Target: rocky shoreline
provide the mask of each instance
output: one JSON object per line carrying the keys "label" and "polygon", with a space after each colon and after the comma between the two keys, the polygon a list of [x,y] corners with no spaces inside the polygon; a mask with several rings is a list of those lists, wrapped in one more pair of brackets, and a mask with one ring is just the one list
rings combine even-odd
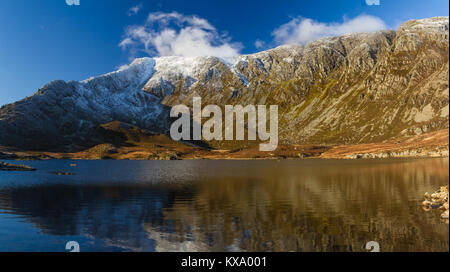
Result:
{"label": "rocky shoreline", "polygon": [[427,192],[424,196],[426,198],[425,199],[422,204],[424,208],[425,211],[438,210],[443,211],[441,215],[441,219],[446,219],[448,224],[449,214],[449,185],[441,187],[439,190],[431,194]]}
{"label": "rocky shoreline", "polygon": [[362,144],[304,144],[306,145],[280,143],[275,151],[269,152],[260,152],[258,142],[226,142],[219,148],[190,143],[173,141],[167,134],[155,134],[141,130],[136,127],[131,127],[122,123],[114,122],[103,126],[107,132],[103,143],[91,146],[63,149],[59,151],[43,150],[24,150],[0,145],[0,160],[15,160],[19,161],[57,159],[86,160],[194,160],[202,159],[211,160],[233,160],[308,159],[312,158],[327,159],[372,159],[395,158],[449,158],[449,129],[440,130],[412,137],[394,138],[388,141]]}
{"label": "rocky shoreline", "polygon": [[0,171],[34,171],[37,169],[24,165],[17,165],[5,163],[0,161]]}
{"label": "rocky shoreline", "polygon": [[[253,160],[314,159],[334,159],[353,160],[401,158],[449,158],[449,153],[447,149],[440,152],[423,151],[419,152],[399,152],[371,153],[359,153],[348,155],[335,154],[334,149],[326,146],[320,147],[299,147],[297,152],[295,147],[282,146],[280,151],[265,153],[261,153],[251,149],[238,151],[230,150],[161,150],[134,148],[115,148],[106,150],[99,152],[90,150],[76,153],[59,153],[47,152],[43,153],[35,151],[12,153],[6,155],[4,152],[0,159],[8,160],[23,161],[50,160],[142,160]],[[97,150],[97,147],[92,148]]]}
{"label": "rocky shoreline", "polygon": [[122,133],[122,141],[99,144],[83,150],[64,152],[41,151],[19,150],[0,146],[0,160],[15,160],[19,161],[57,159],[86,160],[194,160],[202,159],[211,160],[224,160],[303,159],[317,158],[322,159],[373,159],[396,158],[449,158],[449,130],[445,129],[418,136],[391,140],[387,142],[350,145],[295,145],[279,144],[277,149],[272,152],[260,152],[258,146],[248,144],[240,148],[223,147],[222,149],[207,148],[174,141],[167,135],[136,136],[139,140],[134,139],[127,131]]}

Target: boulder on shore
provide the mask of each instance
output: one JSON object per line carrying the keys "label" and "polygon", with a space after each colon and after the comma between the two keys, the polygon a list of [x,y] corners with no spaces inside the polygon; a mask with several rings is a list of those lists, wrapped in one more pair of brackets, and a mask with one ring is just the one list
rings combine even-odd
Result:
{"label": "boulder on shore", "polygon": [[450,218],[449,217],[449,200],[448,196],[449,192],[449,185],[441,187],[439,190],[431,194],[427,192],[424,196],[426,198],[425,199],[422,204],[426,210],[427,210],[437,209],[445,211],[441,214],[441,218],[446,219]]}
{"label": "boulder on shore", "polygon": [[5,163],[0,161],[0,171],[34,171],[37,169],[24,165],[17,165]]}

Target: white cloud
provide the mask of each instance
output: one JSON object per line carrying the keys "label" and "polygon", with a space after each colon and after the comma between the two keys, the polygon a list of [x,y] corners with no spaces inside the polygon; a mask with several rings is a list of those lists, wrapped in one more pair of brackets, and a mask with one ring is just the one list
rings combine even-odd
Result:
{"label": "white cloud", "polygon": [[150,13],[144,25],[136,25],[128,27],[123,39],[119,45],[123,48],[132,52],[143,51],[152,56],[182,56],[186,57],[213,56],[228,59],[238,55],[242,47],[241,43],[232,43],[230,37],[225,34],[220,34],[213,25],[206,20],[196,16],[187,16],[176,12],[166,13],[159,12],[155,13]]}
{"label": "white cloud", "polygon": [[304,18],[300,17],[296,18],[274,30],[272,34],[276,43],[279,44],[304,44],[310,41],[316,40],[323,37],[332,36],[337,36],[349,33],[358,32],[371,32],[388,28],[386,24],[378,17],[367,15],[360,15],[352,19],[346,19],[341,23],[328,23],[318,22],[308,18]]}
{"label": "white cloud", "polygon": [[137,14],[143,7],[143,6],[142,2],[141,4],[134,6],[129,9],[127,13],[128,16],[133,16]]}
{"label": "white cloud", "polygon": [[259,39],[257,39],[254,44],[257,49],[261,49],[265,48],[266,44],[265,46],[265,42]]}

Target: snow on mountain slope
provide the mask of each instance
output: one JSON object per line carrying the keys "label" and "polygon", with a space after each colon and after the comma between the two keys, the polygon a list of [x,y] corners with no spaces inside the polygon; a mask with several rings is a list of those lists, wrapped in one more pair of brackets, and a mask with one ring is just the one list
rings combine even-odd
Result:
{"label": "snow on mountain slope", "polygon": [[208,60],[206,57],[186,58],[173,56],[175,57],[167,57],[155,58],[155,73],[146,84],[144,88],[159,96],[171,95],[175,89],[174,82],[184,77],[184,88],[190,88],[197,80],[202,68],[203,68]]}
{"label": "snow on mountain slope", "polygon": [[129,65],[122,66],[119,70],[97,77],[92,77],[86,80],[82,81],[82,83],[89,84],[109,84],[108,88],[120,90],[132,86],[137,88],[141,86],[153,75],[154,71],[155,64],[155,60],[151,58],[140,58],[136,59]]}
{"label": "snow on mountain slope", "polygon": [[[120,121],[156,131],[166,132],[168,113],[166,107],[160,104],[160,99],[149,93],[142,91],[143,86],[153,74],[155,61],[150,58],[136,59],[132,64],[117,71],[79,82],[74,81],[66,82],[60,80],[51,82],[43,87],[34,95],[18,102],[0,108],[0,144],[30,149],[45,147],[49,148],[61,146],[66,146],[70,149],[85,146],[101,140],[96,133],[100,124],[116,121]],[[20,142],[15,141],[20,138]]]}

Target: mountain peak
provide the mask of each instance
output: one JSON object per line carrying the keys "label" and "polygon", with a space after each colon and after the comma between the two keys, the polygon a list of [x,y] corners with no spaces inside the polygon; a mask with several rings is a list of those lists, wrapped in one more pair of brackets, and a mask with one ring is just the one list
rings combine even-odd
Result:
{"label": "mountain peak", "polygon": [[399,27],[399,31],[403,31],[407,30],[414,31],[437,32],[443,33],[443,34],[447,33],[448,35],[449,27],[449,18],[450,17],[447,16],[443,17],[436,17],[421,19],[411,20],[404,23]]}

